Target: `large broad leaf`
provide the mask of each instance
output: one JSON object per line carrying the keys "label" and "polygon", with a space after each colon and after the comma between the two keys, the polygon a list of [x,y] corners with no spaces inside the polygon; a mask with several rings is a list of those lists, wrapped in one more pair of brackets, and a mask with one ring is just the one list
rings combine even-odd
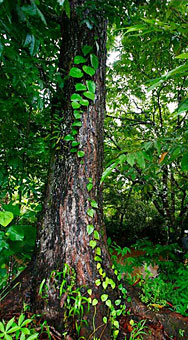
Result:
{"label": "large broad leaf", "polygon": [[5,211],[12,212],[14,216],[20,216],[20,209],[19,205],[15,205],[11,203],[7,204],[3,204],[2,206]]}
{"label": "large broad leaf", "polygon": [[128,154],[127,155],[127,161],[132,167],[135,163],[135,154],[134,153],[130,153]]}
{"label": "large broad leaf", "polygon": [[46,27],[47,25],[47,23],[45,18],[43,14],[39,9],[38,7],[37,9],[37,13],[41,20],[43,22]]}
{"label": "large broad leaf", "polygon": [[188,99],[186,99],[180,103],[177,110],[175,112],[177,113],[173,116],[175,117],[186,111],[188,111]]}
{"label": "large broad leaf", "polygon": [[174,58],[184,59],[188,59],[188,53],[183,53],[179,55]]}
{"label": "large broad leaf", "polygon": [[5,227],[13,220],[14,216],[12,212],[6,211],[0,211],[0,224]]}
{"label": "large broad leaf", "polygon": [[5,241],[1,239],[0,240],[0,251],[2,251],[4,249],[8,249],[9,248],[9,244]]}
{"label": "large broad leaf", "polygon": [[188,152],[184,154],[182,159],[181,166],[182,170],[184,171],[188,171]]}
{"label": "large broad leaf", "polygon": [[181,74],[179,73],[184,73],[188,71],[188,63],[184,63],[186,64],[181,65],[174,69],[170,71],[165,75],[166,79],[174,75]]}
{"label": "large broad leaf", "polygon": [[179,66],[174,69],[173,69],[163,76],[159,78],[154,79],[150,81],[151,86],[148,89],[148,91],[150,91],[162,84],[162,83],[168,79],[173,76],[179,75],[180,76],[184,75],[188,70],[188,63],[186,63],[184,64]]}
{"label": "large broad leaf", "polygon": [[135,153],[135,156],[138,164],[141,168],[145,168],[145,162],[144,155],[142,151],[139,151]]}
{"label": "large broad leaf", "polygon": [[21,7],[21,10],[26,14],[31,16],[35,16],[37,13],[37,7],[34,3],[31,5],[25,5]]}
{"label": "large broad leaf", "polygon": [[13,225],[15,226],[12,226],[8,228],[6,233],[8,237],[11,241],[22,241],[24,238],[24,234],[23,227],[18,225]]}
{"label": "large broad leaf", "polygon": [[119,162],[119,158],[117,161],[116,159],[116,162],[111,164],[103,173],[102,177],[101,178],[101,182],[99,183],[102,183],[105,179],[108,175],[109,176],[116,167]]}

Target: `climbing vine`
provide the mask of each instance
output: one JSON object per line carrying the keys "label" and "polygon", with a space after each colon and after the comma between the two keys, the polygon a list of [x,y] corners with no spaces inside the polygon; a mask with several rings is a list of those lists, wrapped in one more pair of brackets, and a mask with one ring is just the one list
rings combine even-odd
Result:
{"label": "climbing vine", "polygon": [[[81,123],[82,116],[84,112],[83,107],[89,107],[89,101],[95,101],[95,94],[96,86],[94,80],[86,80],[85,84],[84,82],[79,82],[75,84],[75,92],[71,96],[71,104],[73,111],[74,120],[72,124],[70,133],[65,136],[64,141],[71,142],[71,146],[70,153],[77,153],[77,156],[80,158],[84,157],[84,151],[79,149],[79,142],[75,138],[79,131],[78,129],[82,126],[82,121]],[[73,78],[80,79],[84,77],[84,73],[91,77],[94,75],[98,67],[98,59],[96,55],[91,53],[92,47],[88,45],[84,45],[82,49],[83,56],[77,55],[74,59],[74,64],[78,66],[74,66],[70,69],[69,76]],[[91,66],[85,65],[88,61],[88,56],[89,54]],[[82,69],[79,68],[78,65],[82,65]]]}
{"label": "climbing vine", "polygon": [[[99,64],[98,57],[92,53],[92,47],[86,44],[82,49],[83,56],[79,55],[75,56],[74,61],[74,66],[70,69],[69,76],[76,79],[80,79],[84,77],[84,73],[91,77],[91,80],[82,81],[75,84],[75,91],[71,96],[71,104],[73,111],[74,120],[71,126],[71,132],[64,137],[65,142],[71,142],[71,146],[70,153],[76,153],[79,158],[84,157],[84,151],[78,148],[80,144],[76,139],[79,129],[82,125],[81,119],[84,112],[83,107],[88,107],[91,101],[95,101],[95,96],[96,84],[92,78],[98,68]],[[93,224],[87,224],[87,232],[91,239],[89,243],[90,247],[94,250],[95,254],[94,258],[99,275],[100,278],[95,280],[95,284],[98,288],[101,284],[105,292],[110,285],[111,289],[115,289],[116,283],[112,279],[108,277],[102,265],[101,249],[99,244],[100,238],[99,232],[95,228]],[[109,315],[103,317],[104,326],[109,322],[111,322],[113,333],[113,338],[116,339],[119,333],[119,323],[117,319],[120,315],[125,313],[126,307],[124,303],[122,303],[122,299],[125,300],[126,296],[126,290],[120,283],[118,287],[122,294],[113,304],[108,294],[102,294],[99,299],[109,308]],[[86,214],[91,218],[93,218],[98,207],[97,202],[88,196],[88,203],[89,207]],[[95,311],[94,318],[96,314],[96,307],[99,302],[96,298],[92,298],[92,290],[88,288],[88,303],[93,306]],[[93,187],[92,178],[88,178],[87,188],[88,194],[89,194]],[[94,330],[91,336],[95,334],[95,322],[93,322],[93,326]],[[115,269],[115,275],[119,274]],[[90,59],[90,65],[87,64]],[[121,280],[117,276],[117,280]]]}

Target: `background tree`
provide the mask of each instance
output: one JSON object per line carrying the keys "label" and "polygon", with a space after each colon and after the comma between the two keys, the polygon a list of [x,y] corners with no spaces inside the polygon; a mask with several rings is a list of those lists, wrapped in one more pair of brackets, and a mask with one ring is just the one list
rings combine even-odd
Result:
{"label": "background tree", "polygon": [[[105,128],[106,134],[105,155],[109,168],[105,171],[104,177],[112,171],[111,176],[107,182],[107,187],[105,191],[105,196],[108,203],[106,210],[110,217],[110,206],[117,212],[119,224],[126,226],[126,218],[125,211],[131,197],[135,197],[135,203],[138,198],[151,206],[160,217],[161,222],[160,235],[162,241],[174,241],[182,237],[187,221],[187,200],[186,196],[187,186],[187,145],[186,141],[187,131],[186,111],[187,107],[186,91],[187,83],[187,63],[182,65],[182,58],[187,58],[186,54],[177,55],[186,50],[187,42],[185,17],[186,13],[186,3],[173,1],[169,2],[156,2],[144,3],[137,8],[129,8],[128,17],[123,27],[115,31],[116,36],[113,49],[119,52],[119,60],[114,62],[108,69],[108,109]],[[117,193],[110,197],[108,193],[112,190]],[[114,35],[112,29],[111,38],[113,44]],[[113,177],[113,188],[109,188]],[[114,179],[117,178],[116,187],[114,187]],[[147,222],[145,218],[146,234],[147,232]],[[117,197],[118,204],[113,200]],[[130,239],[134,241],[134,237]]]}

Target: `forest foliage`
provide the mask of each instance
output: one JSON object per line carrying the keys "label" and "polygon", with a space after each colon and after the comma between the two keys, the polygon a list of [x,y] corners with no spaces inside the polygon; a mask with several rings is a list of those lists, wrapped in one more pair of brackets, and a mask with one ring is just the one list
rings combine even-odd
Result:
{"label": "forest foliage", "polygon": [[[188,47],[187,1],[182,0],[160,1],[131,1],[115,3],[110,0],[104,4],[99,1],[104,12],[108,14],[108,38],[107,47],[109,56],[106,73],[106,114],[105,121],[104,170],[101,182],[104,193],[104,219],[108,235],[122,246],[129,246],[144,237],[155,243],[168,244],[180,242],[188,223],[188,201],[187,197],[188,183],[188,127],[187,122],[188,100],[187,94],[188,56]],[[56,104],[56,98],[63,89],[67,75],[59,72],[58,57],[61,39],[59,12],[63,9],[69,19],[71,15],[69,1],[14,1],[0,0],[0,19],[0,106],[0,141],[1,145],[0,164],[0,275],[2,287],[24,269],[31,257],[35,242],[37,220],[41,212],[48,172],[50,156],[60,145],[62,119],[57,115],[51,115],[52,109]],[[90,30],[95,24],[94,19],[87,18],[84,23]],[[86,2],[92,12],[96,5],[92,0]],[[91,64],[97,69],[97,61],[94,55]],[[79,78],[74,68],[69,75]],[[187,306],[181,305],[183,313],[186,315]],[[86,90],[92,93],[89,89],[94,87],[91,81]],[[174,271],[170,267],[169,276]],[[168,296],[172,294],[172,286]],[[84,54],[81,58],[84,64]],[[184,282],[187,277],[182,276]],[[74,62],[79,63],[80,59]],[[151,302],[156,303],[157,299]]]}

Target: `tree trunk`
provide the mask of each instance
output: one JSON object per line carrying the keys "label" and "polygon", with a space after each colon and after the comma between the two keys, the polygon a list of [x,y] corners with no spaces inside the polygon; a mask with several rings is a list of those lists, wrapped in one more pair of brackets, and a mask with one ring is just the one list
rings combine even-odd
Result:
{"label": "tree trunk", "polygon": [[[55,276],[58,272],[62,272],[64,264],[68,264],[71,272],[75,271],[76,275],[75,289],[81,287],[82,295],[87,296],[87,288],[92,289],[92,298],[101,301],[102,286],[97,287],[95,283],[96,279],[100,279],[99,271],[95,260],[96,250],[89,246],[90,241],[93,240],[93,234],[89,236],[87,230],[87,225],[93,225],[100,235],[97,245],[101,249],[102,267],[110,277],[114,276],[111,266],[105,240],[105,233],[102,220],[102,196],[100,182],[102,172],[103,152],[103,125],[105,106],[106,26],[106,22],[101,12],[95,13],[96,24],[90,30],[83,21],[90,14],[82,10],[82,18],[78,13],[78,6],[81,11],[84,1],[71,0],[71,20],[63,14],[61,26],[62,38],[59,59],[59,71],[65,80],[63,91],[58,87],[55,103],[55,113],[62,117],[61,131],[62,139],[53,153],[42,219],[39,225],[35,252],[32,262],[26,272],[21,274],[22,286],[20,292],[14,289],[14,297],[16,294],[14,301],[15,309],[19,308],[24,295],[24,301],[32,305],[32,310],[36,313],[42,313],[45,317],[49,321],[61,331],[65,329],[64,310],[66,302],[66,292],[59,299],[59,290],[54,287]],[[79,149],[85,153],[83,158],[79,158],[76,153],[70,152],[71,142],[64,141],[64,136],[70,133],[74,118],[70,98],[75,91],[75,83],[81,81],[67,76],[73,64],[74,56],[79,55],[83,56],[82,49],[84,45],[92,46],[92,53],[98,56],[99,66],[95,74],[92,78],[96,85],[95,101],[85,108],[81,120],[82,124],[76,138],[79,143]],[[110,327],[103,324],[102,317],[108,315],[108,309],[104,303],[98,303],[95,307],[91,307],[90,311],[85,317],[88,326],[81,330],[81,335],[88,339],[93,331],[96,337],[103,339],[110,339]],[[48,287],[47,298],[43,300],[39,294],[39,290],[42,280],[46,280],[44,287]],[[87,212],[91,207],[91,200],[96,201],[98,206],[92,218]],[[88,192],[87,186],[89,178],[93,185],[92,191]],[[87,74],[81,79],[82,83],[91,78]],[[108,294],[115,296],[111,289],[107,289]],[[7,309],[10,305],[11,296],[9,295]],[[58,271],[49,279],[53,270]],[[87,64],[91,66],[89,56]],[[2,306],[6,311],[6,303]],[[80,65],[75,65],[81,69]]]}

